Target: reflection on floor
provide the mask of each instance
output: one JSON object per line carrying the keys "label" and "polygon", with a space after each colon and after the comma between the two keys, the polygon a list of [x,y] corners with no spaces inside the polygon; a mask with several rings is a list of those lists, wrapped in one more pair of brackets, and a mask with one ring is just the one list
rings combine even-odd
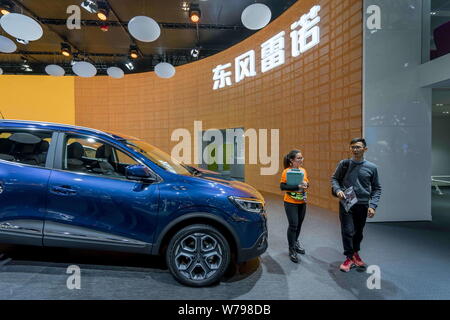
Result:
{"label": "reflection on floor", "polygon": [[[78,251],[63,249],[50,249],[42,250],[33,248],[1,247],[0,252],[0,299],[450,299],[450,281],[448,275],[450,263],[450,189],[443,189],[445,195],[439,196],[433,192],[433,222],[389,223],[373,223],[367,225],[361,256],[370,264],[379,266],[381,273],[381,289],[368,289],[367,284],[370,274],[354,270],[346,274],[337,270],[343,258],[337,216],[331,212],[309,205],[301,239],[307,251],[299,264],[292,263],[287,257],[286,229],[287,225],[280,196],[267,194],[269,217],[269,250],[258,260],[250,261],[234,270],[218,285],[206,288],[188,288],[177,283],[170,275],[161,258],[125,254]],[[66,272],[68,266],[73,264],[81,267],[81,290],[68,290],[66,284],[68,276]]]}

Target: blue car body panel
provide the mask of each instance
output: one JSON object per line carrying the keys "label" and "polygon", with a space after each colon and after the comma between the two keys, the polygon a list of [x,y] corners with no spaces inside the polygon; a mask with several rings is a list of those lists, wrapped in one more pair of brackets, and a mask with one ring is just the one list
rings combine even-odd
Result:
{"label": "blue car body panel", "polygon": [[[158,184],[143,185],[134,181],[107,178],[65,171],[54,170],[50,176],[46,220],[79,226],[130,238],[152,244],[158,218],[158,207],[159,199]],[[60,186],[69,187],[72,192],[57,192]]]}
{"label": "blue car body panel", "polygon": [[51,169],[34,167],[18,164],[4,162],[0,164],[0,186],[2,191],[0,195],[0,230],[3,230],[8,237],[6,242],[15,242],[33,245],[42,245],[42,239],[43,223],[46,212],[46,198],[48,182],[51,173]]}

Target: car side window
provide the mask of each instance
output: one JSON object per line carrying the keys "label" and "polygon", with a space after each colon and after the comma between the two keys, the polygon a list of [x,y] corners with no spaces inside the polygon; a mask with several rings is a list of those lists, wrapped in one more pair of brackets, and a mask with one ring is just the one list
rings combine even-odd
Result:
{"label": "car side window", "polygon": [[52,132],[42,131],[0,129],[0,160],[14,162],[43,167],[45,167],[48,152],[52,137]]}
{"label": "car side window", "polygon": [[93,137],[77,135],[67,135],[64,143],[63,170],[86,173],[113,178],[126,178],[125,172],[126,166],[138,164],[139,163],[118,149],[107,143]]}

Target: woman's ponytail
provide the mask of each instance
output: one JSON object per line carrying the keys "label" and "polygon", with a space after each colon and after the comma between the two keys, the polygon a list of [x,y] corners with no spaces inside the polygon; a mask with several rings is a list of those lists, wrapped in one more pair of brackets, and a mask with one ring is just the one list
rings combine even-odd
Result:
{"label": "woman's ponytail", "polygon": [[291,160],[294,160],[297,154],[302,152],[299,150],[291,150],[283,159],[283,163],[284,169],[289,168],[291,165]]}

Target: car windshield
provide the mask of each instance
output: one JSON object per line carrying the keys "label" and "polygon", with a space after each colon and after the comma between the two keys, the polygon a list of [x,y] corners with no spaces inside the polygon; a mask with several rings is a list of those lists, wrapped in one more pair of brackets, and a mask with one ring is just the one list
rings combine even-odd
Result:
{"label": "car windshield", "polygon": [[168,154],[146,142],[141,140],[126,140],[125,143],[126,145],[144,156],[149,159],[157,165],[166,170],[173,173],[184,175],[191,175],[191,172],[184,167],[180,162],[173,158]]}

